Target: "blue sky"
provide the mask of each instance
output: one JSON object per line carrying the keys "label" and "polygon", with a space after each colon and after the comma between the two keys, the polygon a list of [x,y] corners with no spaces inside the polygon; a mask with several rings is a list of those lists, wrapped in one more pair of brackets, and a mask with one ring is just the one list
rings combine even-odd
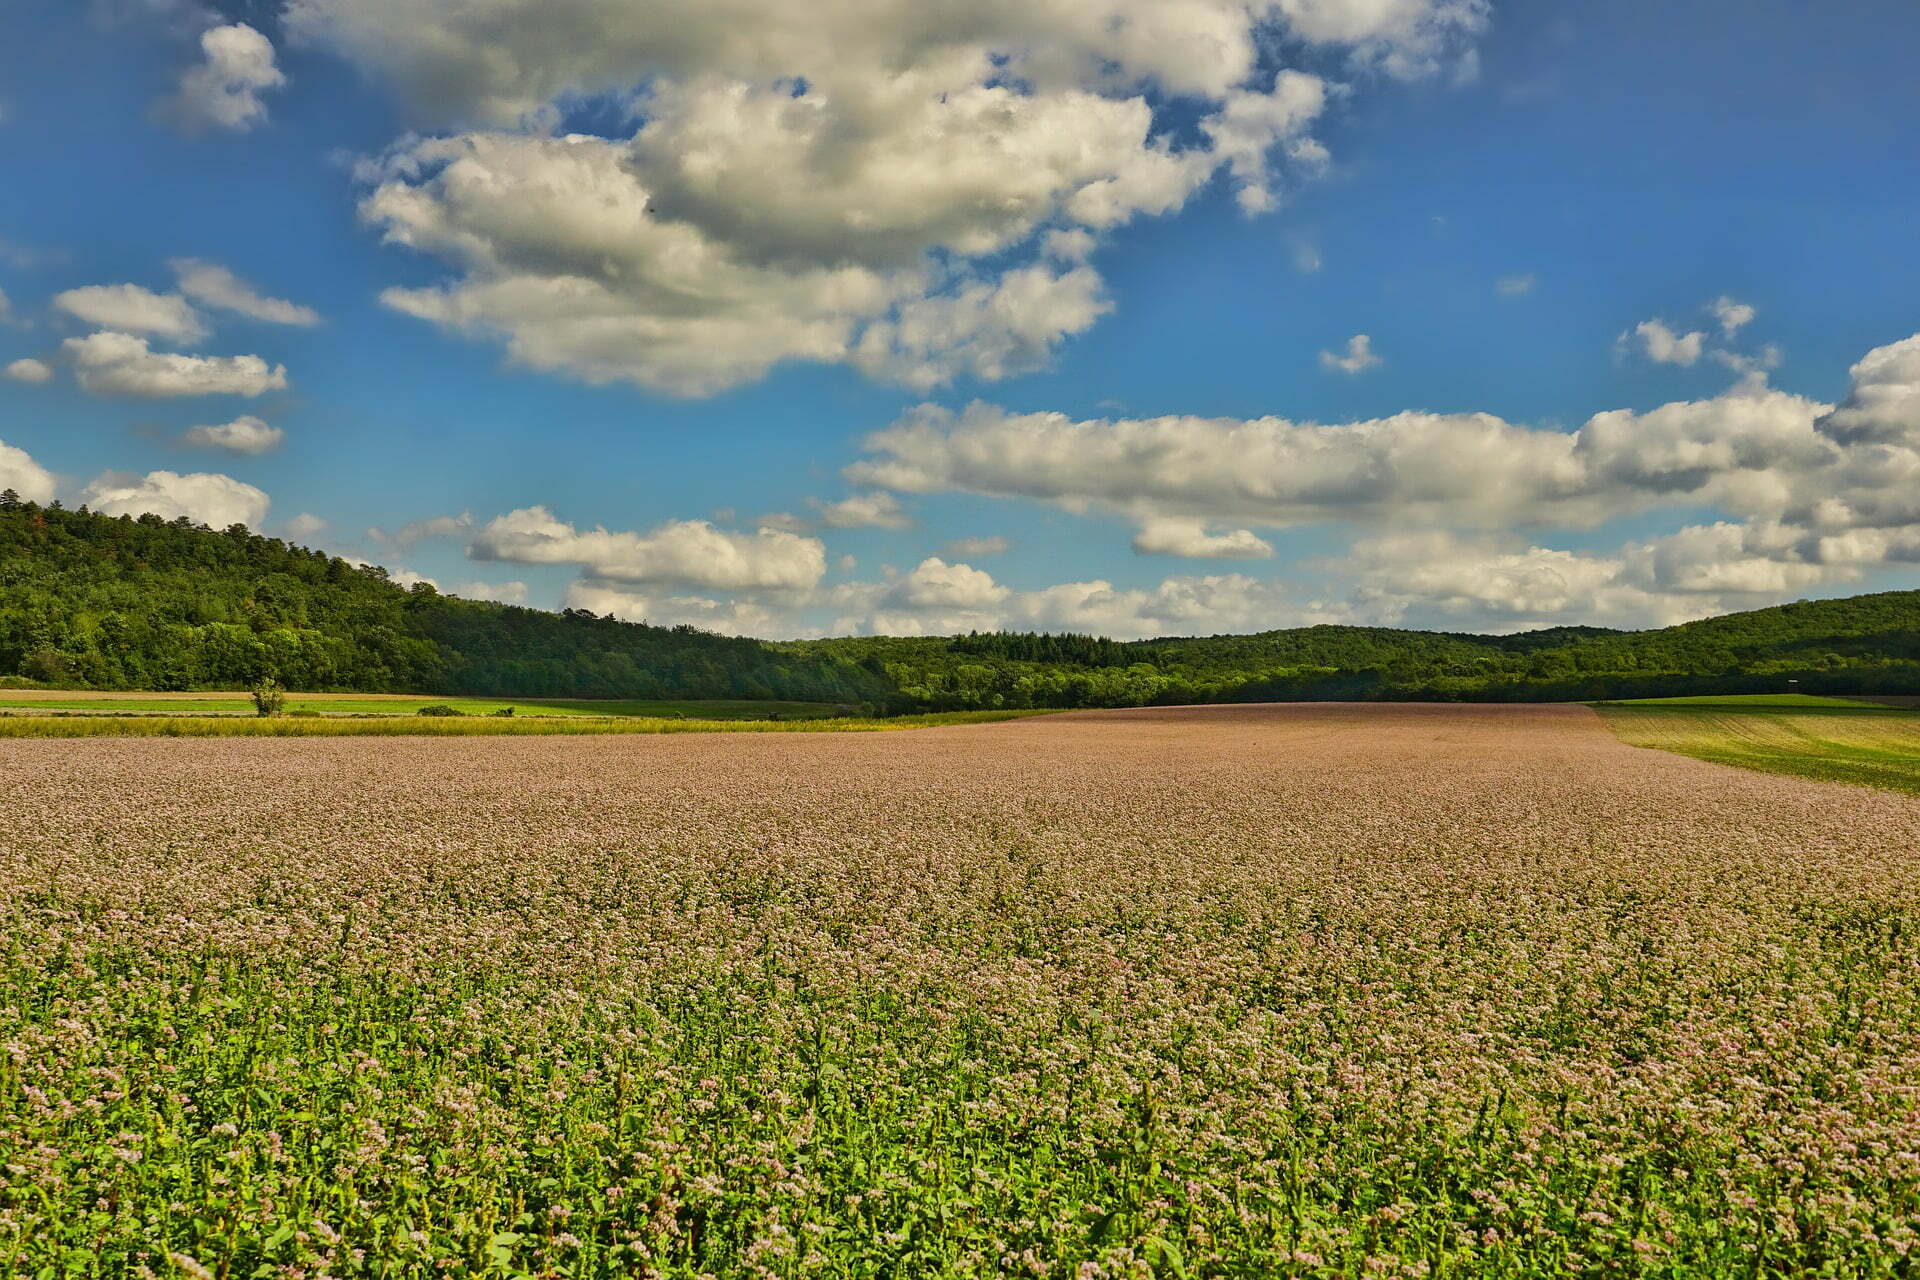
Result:
{"label": "blue sky", "polygon": [[0,292],[0,481],[72,503],[248,523],[469,593],[769,635],[1013,626],[1164,635],[1347,620],[1494,631],[1575,621],[1637,627],[1802,597],[1920,584],[1920,266],[1920,84],[1907,67],[1920,21],[1911,3],[1482,4],[1475,0],[1038,0],[939,23],[903,0],[860,0],[814,30],[771,1],[501,3],[486,24],[454,0],[20,0],[0,63]]}

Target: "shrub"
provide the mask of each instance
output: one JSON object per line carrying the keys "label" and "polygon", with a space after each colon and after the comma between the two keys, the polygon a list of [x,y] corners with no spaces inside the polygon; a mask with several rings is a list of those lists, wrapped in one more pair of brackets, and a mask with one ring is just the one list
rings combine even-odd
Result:
{"label": "shrub", "polygon": [[460,716],[466,714],[453,707],[445,704],[432,704],[420,708],[416,715],[422,716],[443,717]]}
{"label": "shrub", "polygon": [[249,691],[253,700],[257,716],[277,716],[285,711],[286,692],[276,679],[269,677],[255,684]]}

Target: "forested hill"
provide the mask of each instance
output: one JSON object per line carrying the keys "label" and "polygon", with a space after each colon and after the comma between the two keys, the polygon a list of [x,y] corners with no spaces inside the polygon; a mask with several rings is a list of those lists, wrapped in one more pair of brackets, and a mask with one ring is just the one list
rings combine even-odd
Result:
{"label": "forested hill", "polygon": [[1255,634],[1117,642],[1092,636],[992,634],[939,638],[881,638],[794,642],[784,647],[811,655],[837,654],[880,669],[905,705],[935,709],[1009,705],[1059,706],[1311,699],[1577,700],[1678,694],[1784,691],[1792,680],[1801,692],[1920,694],[1920,590],[1794,603],[1641,633],[1572,627],[1497,636],[1322,625]]}
{"label": "forested hill", "polygon": [[238,688],[270,674],[292,688],[563,697],[781,698],[911,710],[1020,706],[1100,706],[1271,699],[1571,699],[1784,689],[1791,679],[1806,693],[1920,693],[1920,591],[1804,602],[1640,633],[1569,627],[1502,637],[1331,625],[1244,635],[1121,642],[1092,636],[993,633],[942,638],[850,638],[776,643],[447,597],[424,585],[402,589],[385,572],[249,532],[0,501],[0,676],[82,688]]}
{"label": "forested hill", "polygon": [[623,622],[581,611],[557,613],[445,596],[426,585],[401,588],[384,571],[232,527],[222,531],[152,516],[119,518],[0,500],[0,674],[81,687],[154,689],[237,688],[271,674],[292,689],[595,697],[775,698],[856,704],[885,700],[885,678],[831,654],[799,655],[753,640]]}

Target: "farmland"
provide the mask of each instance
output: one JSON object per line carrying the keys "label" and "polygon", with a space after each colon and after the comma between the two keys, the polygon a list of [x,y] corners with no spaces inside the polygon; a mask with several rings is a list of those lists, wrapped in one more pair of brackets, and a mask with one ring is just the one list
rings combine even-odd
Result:
{"label": "farmland", "polygon": [[1795,695],[1658,699],[1609,705],[1601,708],[1609,727],[1626,742],[1704,760],[1785,775],[1877,787],[1920,795],[1920,712],[1869,702]]}
{"label": "farmland", "polygon": [[1092,712],[900,733],[423,739],[1,741],[0,872],[8,911],[0,983],[0,1257],[21,1274],[780,1276],[1907,1275],[1920,1193],[1920,800],[1718,766],[1623,743],[1586,707],[1314,706]]}
{"label": "farmland", "polygon": [[[828,703],[762,700],[680,699],[523,699],[357,693],[293,694],[286,696],[286,710],[337,716],[414,715],[427,706],[447,706],[463,715],[490,715],[511,711],[515,716],[684,718],[728,720],[832,716],[845,710]],[[73,712],[92,714],[255,715],[255,705],[247,692],[83,692],[59,690],[0,690],[0,713],[22,714]]]}

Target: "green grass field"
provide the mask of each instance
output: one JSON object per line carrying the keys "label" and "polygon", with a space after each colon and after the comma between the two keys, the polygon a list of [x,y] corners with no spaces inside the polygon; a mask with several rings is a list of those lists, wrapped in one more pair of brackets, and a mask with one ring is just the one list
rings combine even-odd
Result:
{"label": "green grass field", "polygon": [[1867,701],[1796,693],[1775,693],[1771,694],[1740,694],[1706,695],[1622,700],[1602,704],[1612,706],[1656,709],[1665,708],[1718,708],[1847,711],[1856,710],[1885,711],[1885,705]]}
{"label": "green grass field", "polygon": [[[289,694],[286,708],[336,716],[413,715],[427,705],[448,705],[469,716],[485,716],[512,707],[516,716],[639,717],[739,720],[802,717],[831,717],[841,710],[833,704],[789,701],[706,700],[607,700],[476,698],[365,694]],[[254,704],[245,692],[212,692],[200,694],[19,693],[0,694],[0,712],[29,713],[71,711],[101,714],[254,715]]]}
{"label": "green grass field", "polygon": [[1753,695],[1741,697],[1661,699],[1605,704],[1598,707],[1613,732],[1633,745],[1672,752],[1704,760],[1785,775],[1850,783],[1920,795],[1920,713],[1880,705],[1801,695]]}
{"label": "green grass field", "polygon": [[805,732],[873,732],[992,722],[1048,714],[1043,710],[948,712],[880,718],[814,716],[776,720],[768,719],[625,716],[495,716],[427,717],[400,715],[293,717],[288,716],[19,714],[0,715],[0,739],[43,738],[183,737],[504,736]]}

